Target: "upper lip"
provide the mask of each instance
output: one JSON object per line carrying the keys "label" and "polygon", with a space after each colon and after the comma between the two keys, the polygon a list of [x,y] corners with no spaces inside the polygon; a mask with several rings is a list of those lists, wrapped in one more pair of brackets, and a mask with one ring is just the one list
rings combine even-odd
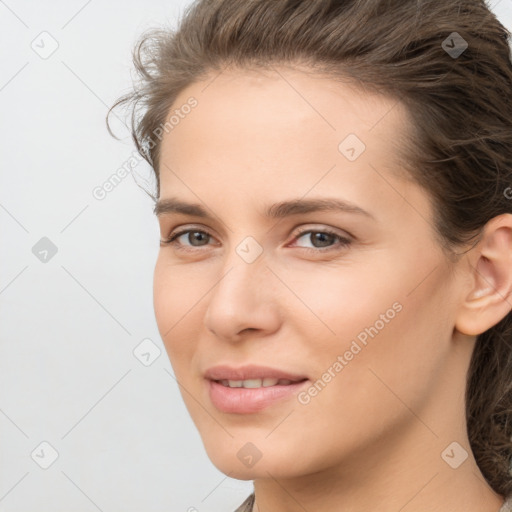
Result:
{"label": "upper lip", "polygon": [[308,378],[304,375],[297,374],[274,368],[255,365],[249,365],[238,367],[231,367],[224,365],[209,368],[205,373],[205,378],[211,380],[232,380],[241,381],[251,379],[256,379],[271,378],[284,379],[292,381],[300,381]]}

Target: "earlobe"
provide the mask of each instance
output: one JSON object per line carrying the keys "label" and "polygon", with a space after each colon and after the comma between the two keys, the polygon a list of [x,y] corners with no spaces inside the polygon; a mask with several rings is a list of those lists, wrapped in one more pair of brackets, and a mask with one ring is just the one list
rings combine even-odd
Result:
{"label": "earlobe", "polygon": [[481,240],[467,255],[467,269],[470,286],[469,293],[467,288],[463,290],[464,295],[457,315],[455,327],[459,332],[469,335],[478,335],[486,331],[501,321],[512,309],[512,214],[502,214],[490,220],[485,226]]}

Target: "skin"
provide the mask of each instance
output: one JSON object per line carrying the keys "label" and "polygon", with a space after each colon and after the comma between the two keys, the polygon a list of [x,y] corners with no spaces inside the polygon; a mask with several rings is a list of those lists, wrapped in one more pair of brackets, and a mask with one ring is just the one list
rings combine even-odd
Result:
{"label": "skin", "polygon": [[[511,310],[512,254],[512,215],[503,215],[490,220],[479,244],[454,264],[449,261],[434,238],[433,213],[427,192],[403,178],[397,153],[410,122],[403,105],[389,98],[283,66],[270,72],[230,69],[187,87],[177,98],[171,110],[195,96],[199,105],[162,138],[160,169],[161,200],[172,196],[188,202],[200,203],[214,216],[213,220],[178,214],[162,214],[158,218],[162,240],[179,229],[204,230],[203,239],[183,234],[178,240],[190,253],[162,244],[154,272],[154,306],[157,323],[187,408],[201,436],[209,458],[218,469],[233,478],[254,481],[257,512],[333,511],[497,512],[504,500],[489,487],[475,462],[467,437],[464,407],[465,379],[476,337],[503,318]],[[229,414],[218,411],[210,401],[203,371],[214,365],[264,364],[319,379],[365,328],[373,326],[396,302],[403,306],[307,405],[292,396],[254,414]],[[263,217],[265,206],[292,198],[335,197],[349,201],[370,212],[374,219],[348,212],[314,212],[277,220]],[[350,132],[357,135],[367,148],[355,161],[349,161],[337,148]],[[255,238],[264,252],[250,264],[238,255],[236,247],[248,236]],[[313,234],[297,235],[298,227],[320,231],[329,228],[352,242],[341,248],[338,238],[327,235],[322,245]],[[250,441],[263,455],[251,468],[242,463],[236,453]],[[462,459],[462,448],[469,455],[454,469],[441,456],[453,441],[461,446],[449,453],[455,461]]]}

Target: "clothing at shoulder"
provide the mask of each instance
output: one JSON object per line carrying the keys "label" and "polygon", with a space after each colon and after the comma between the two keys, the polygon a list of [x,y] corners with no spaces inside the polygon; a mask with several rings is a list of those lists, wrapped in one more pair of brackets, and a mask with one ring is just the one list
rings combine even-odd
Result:
{"label": "clothing at shoulder", "polygon": [[[253,492],[234,512],[252,512],[252,508],[254,504],[255,496]],[[506,511],[502,511],[505,512],[509,512],[507,509]]]}
{"label": "clothing at shoulder", "polygon": [[504,503],[500,509],[499,512],[512,512],[512,495],[511,495],[507,497]]}
{"label": "clothing at shoulder", "polygon": [[[253,493],[233,512],[252,512],[252,508],[254,504],[255,494]],[[512,512],[512,495],[510,495],[505,501],[501,508],[500,508],[499,512]]]}

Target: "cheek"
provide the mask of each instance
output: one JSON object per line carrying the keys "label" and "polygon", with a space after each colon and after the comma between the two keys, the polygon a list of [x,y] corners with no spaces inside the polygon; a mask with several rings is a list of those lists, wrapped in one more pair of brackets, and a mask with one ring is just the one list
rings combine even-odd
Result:
{"label": "cheek", "polygon": [[[369,296],[366,302],[343,300],[344,308],[333,325],[338,336],[317,336],[316,350],[310,353],[310,360],[320,362],[315,365],[318,393],[304,409],[307,419],[306,424],[319,424],[319,418],[327,414],[332,416],[337,427],[350,438],[378,436],[381,431],[400,421],[410,419],[409,408],[419,414],[440,382],[451,332],[450,313],[447,309],[440,315],[439,310],[446,292],[440,279],[408,296],[395,290],[376,298]],[[366,420],[370,417],[379,418],[379,426],[370,426]]]}
{"label": "cheek", "polygon": [[[373,408],[386,415],[400,404],[390,389],[419,404],[440,371],[451,329],[449,308],[445,307],[447,292],[447,282],[440,272],[416,287],[426,274],[415,265],[399,265],[395,265],[375,270],[378,265],[363,272],[352,272],[348,269],[334,269],[331,276],[327,271],[323,279],[311,279],[298,285],[293,289],[311,311],[306,311],[302,304],[295,306],[294,320],[301,345],[298,349],[310,363],[311,374],[320,380],[318,393],[312,400],[320,409],[331,410],[335,402],[343,403],[355,413],[366,415]],[[431,268],[427,265],[420,268]]]}
{"label": "cheek", "polygon": [[320,357],[325,348],[337,349],[349,344],[352,338],[379,320],[380,314],[387,314],[392,319],[396,313],[392,306],[403,296],[400,279],[392,275],[390,270],[380,269],[374,264],[371,269],[367,268],[359,270],[353,265],[325,268],[303,273],[304,277],[297,281],[293,273],[282,274],[282,279],[289,284],[295,294],[286,300],[290,307],[287,311],[287,316],[291,326],[296,325],[314,332],[313,338],[307,335],[299,336],[298,339],[321,340],[327,345],[316,355]]}
{"label": "cheek", "polygon": [[[415,349],[413,345],[417,341],[412,335],[414,327],[411,313],[404,307],[392,319],[379,330],[373,331],[375,317],[353,307],[347,311],[346,321],[338,320],[338,336],[335,340],[328,337],[316,338],[318,343],[315,351],[310,353],[309,361],[314,361],[315,372],[313,385],[305,391],[309,394],[295,406],[303,437],[317,440],[305,451],[308,457],[315,458],[321,453],[319,464],[334,463],[341,453],[355,453],[364,446],[379,442],[402,424],[411,420],[412,415],[404,403],[414,411],[419,412],[431,388],[433,362],[422,360],[420,351]],[[293,435],[293,421],[279,429],[283,439]],[[361,333],[367,335],[365,344],[356,336]],[[358,312],[357,320],[352,322],[349,315]],[[327,447],[323,439],[330,439]]]}
{"label": "cheek", "polygon": [[155,315],[161,333],[167,333],[175,325],[179,325],[187,322],[188,315],[194,315],[194,306],[200,306],[201,297],[204,291],[201,294],[201,286],[197,279],[197,275],[176,265],[172,265],[166,262],[167,257],[164,250],[160,253],[155,266],[153,281],[153,299]]}
{"label": "cheek", "polygon": [[190,330],[198,323],[190,323],[190,318],[198,313],[194,310],[201,307],[200,296],[194,286],[187,285],[187,280],[177,267],[170,268],[163,262],[163,258],[159,257],[154,271],[153,292],[153,302],[155,317],[161,338],[168,354],[173,368],[181,359],[190,357],[194,349],[194,341],[198,335]]}

